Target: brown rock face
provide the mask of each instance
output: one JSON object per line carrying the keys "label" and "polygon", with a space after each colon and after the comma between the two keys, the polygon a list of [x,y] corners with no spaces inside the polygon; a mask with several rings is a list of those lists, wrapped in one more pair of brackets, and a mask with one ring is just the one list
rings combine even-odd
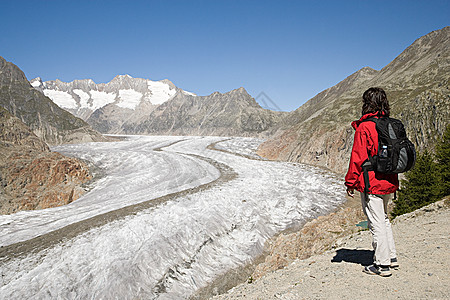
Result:
{"label": "brown rock face", "polygon": [[69,158],[55,152],[51,152],[45,142],[40,139],[23,123],[0,106],[0,213],[8,214],[23,210],[40,209],[58,206],[67,204],[79,198],[85,192],[81,185],[92,178],[86,164],[74,158]]}
{"label": "brown rock face", "polygon": [[1,168],[2,174],[2,183],[5,193],[14,200],[3,204],[1,209],[3,213],[11,213],[22,210],[42,209],[64,205],[69,203],[79,198],[85,191],[79,186],[91,179],[87,165],[76,159],[66,157],[58,153],[52,152],[46,152],[38,154],[34,153],[25,154],[14,152],[9,157],[8,166]]}

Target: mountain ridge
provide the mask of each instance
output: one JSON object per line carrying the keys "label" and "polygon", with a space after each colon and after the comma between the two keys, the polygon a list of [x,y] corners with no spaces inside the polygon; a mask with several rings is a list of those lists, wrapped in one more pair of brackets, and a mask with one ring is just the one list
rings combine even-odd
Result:
{"label": "mountain ridge", "polygon": [[135,128],[134,132],[141,134],[164,134],[187,135],[216,135],[223,136],[230,135],[253,136],[263,135],[271,128],[273,124],[277,123],[285,113],[281,112],[275,112],[261,108],[254,98],[249,95],[245,89],[242,87],[225,93],[215,92],[207,96],[193,96],[177,94],[174,98],[158,107],[153,111],[151,115],[144,120]]}
{"label": "mountain ridge", "polygon": [[[114,134],[215,135],[229,135],[258,136],[269,132],[270,127],[281,119],[282,112],[272,112],[261,107],[247,92],[243,86],[225,93],[215,92],[207,96],[199,96],[176,87],[170,80],[166,79],[156,82],[148,79],[134,78],[128,75],[117,75],[109,82],[105,84],[96,84],[90,79],[78,80],[66,83],[57,80],[43,82],[38,78],[32,80],[31,84],[45,94],[52,98],[57,104],[87,121],[92,127],[100,132]],[[94,105],[93,96],[97,93],[102,93],[103,97],[110,97],[100,105]],[[81,107],[82,93],[85,93],[85,106]],[[159,97],[156,101],[152,101],[152,96]],[[91,104],[90,109],[86,104]]]}
{"label": "mountain ridge", "polygon": [[450,34],[450,26],[434,31],[418,39],[391,62],[379,71],[365,68],[359,70],[334,86],[323,91],[308,101],[288,117],[292,121],[285,127],[280,127],[272,137],[260,146],[258,154],[269,159],[311,163],[317,165],[326,167],[338,173],[344,173],[347,167],[353,141],[353,131],[349,124],[361,114],[361,98],[364,91],[371,86],[378,86],[384,88],[390,101],[392,117],[401,119],[404,123],[411,140],[415,143],[417,149],[421,151],[426,148],[433,148],[438,138],[443,134],[445,127],[449,122],[450,110],[448,104],[450,100],[449,92],[450,60],[449,56]]}
{"label": "mountain ridge", "polygon": [[44,82],[39,77],[31,80],[30,83],[37,89],[53,100],[58,105],[86,121],[95,110],[102,108],[107,105],[113,103],[120,107],[134,110],[141,102],[147,102],[151,105],[156,105],[169,100],[179,89],[173,83],[166,79],[159,81],[153,81],[146,79],[138,78],[134,78],[129,75],[116,75],[110,82],[97,84],[91,79],[79,79],[68,82],[64,82],[58,79]]}

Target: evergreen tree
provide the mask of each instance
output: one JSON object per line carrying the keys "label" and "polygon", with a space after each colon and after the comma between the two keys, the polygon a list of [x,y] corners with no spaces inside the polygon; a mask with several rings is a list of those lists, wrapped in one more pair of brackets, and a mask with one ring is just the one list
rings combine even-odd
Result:
{"label": "evergreen tree", "polygon": [[392,215],[395,217],[402,214],[407,213],[434,202],[440,199],[443,195],[441,172],[440,167],[434,161],[433,155],[426,151],[424,153],[417,156],[416,163],[413,169],[406,173],[405,176],[406,180],[402,180],[402,187],[398,194],[398,199],[394,200],[395,206]]}
{"label": "evergreen tree", "polygon": [[447,126],[442,139],[436,146],[436,156],[442,180],[442,187],[443,196],[450,195],[450,125]]}

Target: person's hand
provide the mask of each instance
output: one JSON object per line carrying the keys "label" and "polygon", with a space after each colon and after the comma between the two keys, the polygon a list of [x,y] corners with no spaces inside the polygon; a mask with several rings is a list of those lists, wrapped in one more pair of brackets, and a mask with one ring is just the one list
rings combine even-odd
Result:
{"label": "person's hand", "polygon": [[352,188],[347,188],[347,195],[353,198],[354,198],[354,189]]}

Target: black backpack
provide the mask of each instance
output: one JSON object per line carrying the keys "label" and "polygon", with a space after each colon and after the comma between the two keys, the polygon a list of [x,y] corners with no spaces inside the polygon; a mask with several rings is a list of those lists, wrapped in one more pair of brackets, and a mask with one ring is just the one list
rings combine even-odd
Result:
{"label": "black backpack", "polygon": [[407,138],[404,126],[400,120],[382,116],[378,118],[369,118],[363,121],[371,121],[375,123],[379,142],[377,155],[368,157],[370,158],[363,164],[364,177],[367,193],[370,186],[367,171],[374,171],[386,174],[396,174],[405,172],[409,170],[415,165],[416,155],[414,144]]}

